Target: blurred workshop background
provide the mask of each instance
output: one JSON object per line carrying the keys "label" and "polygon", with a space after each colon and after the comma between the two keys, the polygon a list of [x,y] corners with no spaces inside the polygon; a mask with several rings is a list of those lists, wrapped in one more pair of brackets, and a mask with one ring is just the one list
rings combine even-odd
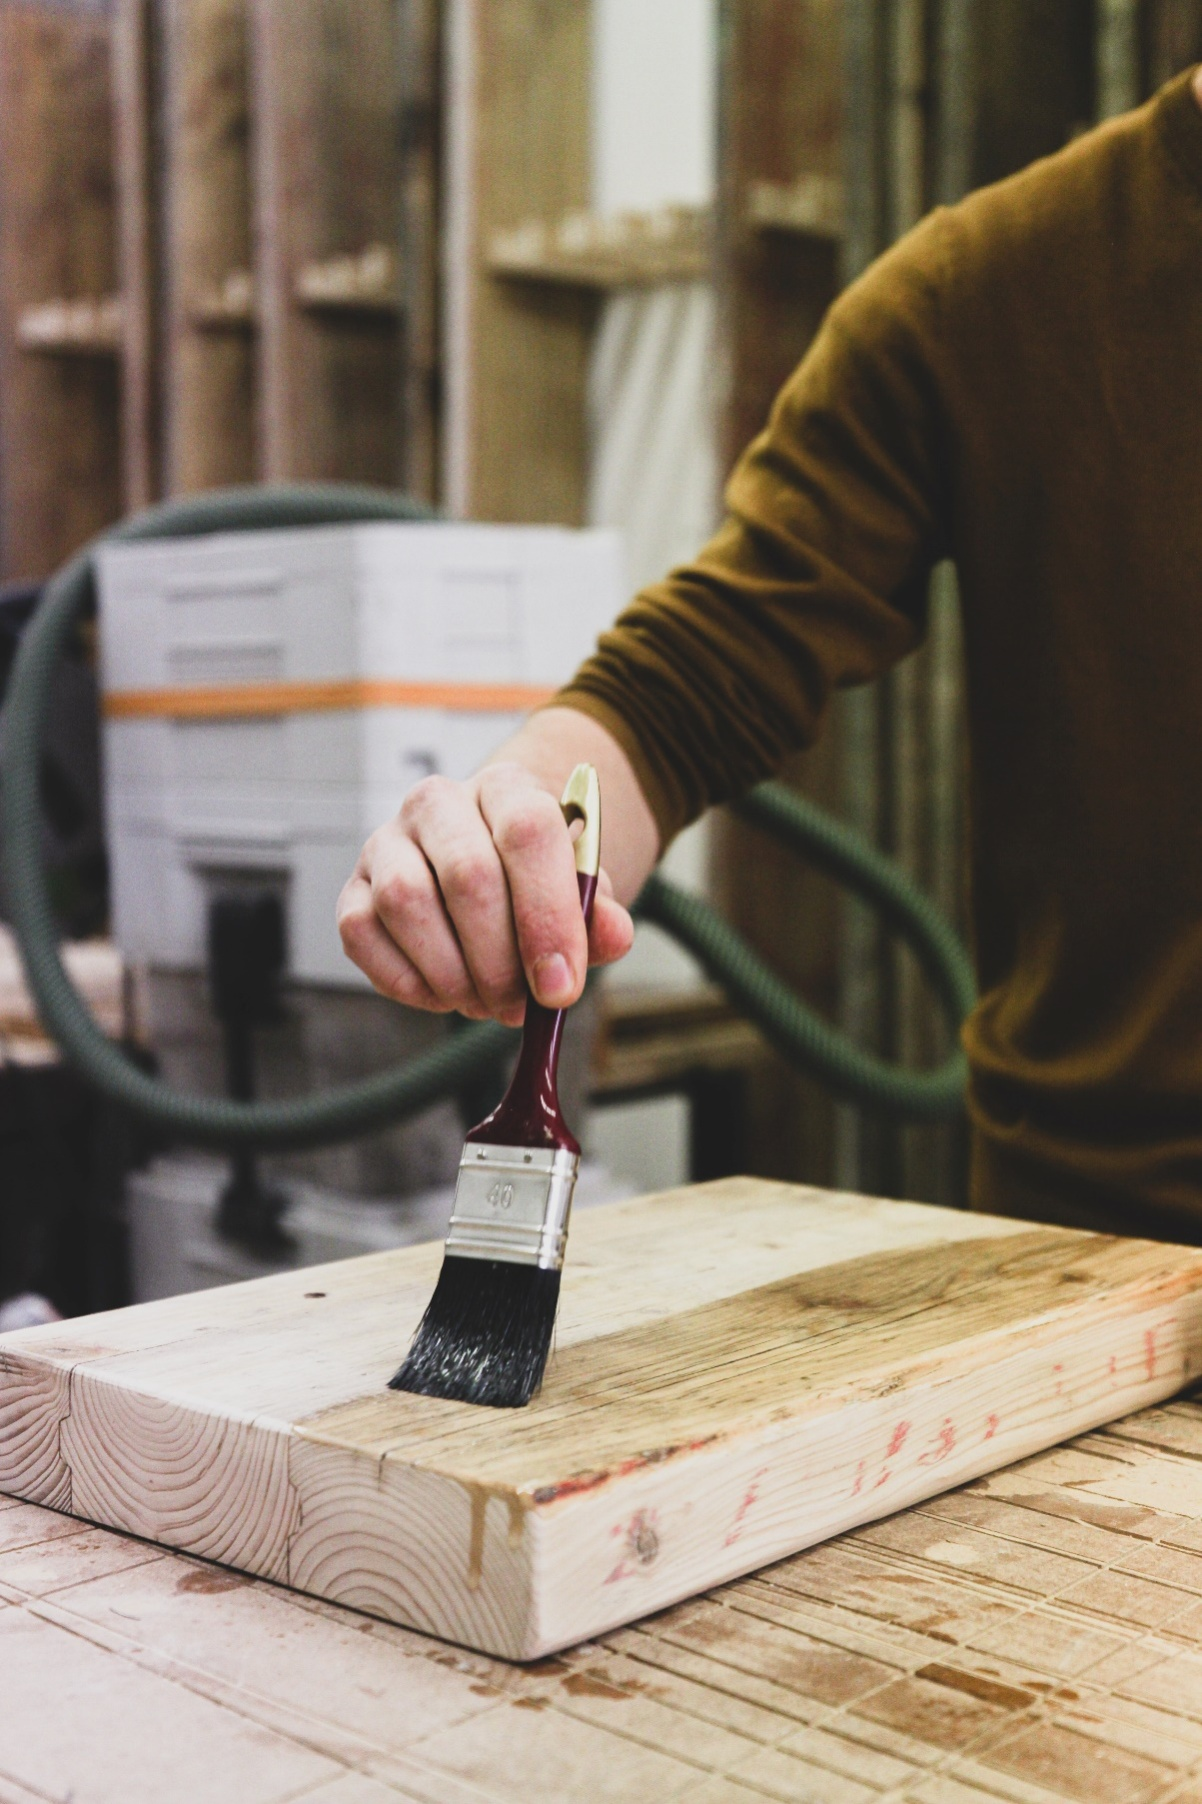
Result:
{"label": "blurred workshop background", "polygon": [[[443,636],[424,675],[445,683],[554,685],[628,591],[694,551],[718,519],[722,481],[840,286],[929,210],[1057,148],[1098,119],[1134,105],[1202,54],[1202,0],[0,0],[0,681],[46,579],[105,526],[158,500],[231,485],[334,479],[401,491],[439,511],[421,619],[393,631]],[[45,848],[71,971],[104,1029],[177,1086],[217,1094],[231,1082],[217,904],[275,898],[270,991],[252,1028],[256,1087],[266,1098],[313,1090],[419,1052],[453,1029],[373,997],[340,958],[332,912],[348,843],[425,768],[457,769],[504,736],[509,719],[390,708],[361,741],[266,719],[102,719],[101,690],[295,675],[297,647],[262,627],[266,595],[288,596],[297,636],[321,618],[369,622],[378,597],[416,593],[411,528],[337,529],[319,556],[303,533],[114,552],[100,570],[100,623],[86,622],[58,676],[41,772]],[[37,1024],[11,933],[0,944],[0,1322],[94,1309],[442,1232],[465,1122],[481,1111],[479,1085],[400,1128],[340,1147],[263,1161],[289,1207],[276,1253],[217,1228],[227,1162],[158,1139],[87,1089]],[[964,1188],[961,1126],[897,1126],[839,1105],[787,1067],[666,936],[642,926],[633,956],[592,990],[573,1018],[566,1090],[586,1132],[581,1203],[740,1170],[956,1204]],[[894,855],[951,920],[963,926],[963,751],[955,574],[935,573],[928,644],[883,686],[845,698],[828,739],[786,777]],[[867,1046],[918,1065],[941,1057],[945,1035],[913,964],[868,915],[743,822],[720,815],[683,835],[666,860],[677,881],[708,896],[814,1004]],[[593,531],[464,536],[457,522]]]}

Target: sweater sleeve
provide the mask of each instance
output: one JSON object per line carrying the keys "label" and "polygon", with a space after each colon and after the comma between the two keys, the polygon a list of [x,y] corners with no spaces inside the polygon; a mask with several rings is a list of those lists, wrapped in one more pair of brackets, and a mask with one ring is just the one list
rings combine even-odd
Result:
{"label": "sweater sleeve", "polygon": [[696,559],[638,595],[553,703],[589,713],[612,732],[631,759],[665,842],[709,805],[738,796],[816,738],[834,689],[869,680],[883,672],[922,639],[928,574],[947,548],[947,433],[939,398],[945,214],[935,213],[881,259],[835,303],[811,348],[775,402],[767,428],[740,458],[726,489],[726,521]]}

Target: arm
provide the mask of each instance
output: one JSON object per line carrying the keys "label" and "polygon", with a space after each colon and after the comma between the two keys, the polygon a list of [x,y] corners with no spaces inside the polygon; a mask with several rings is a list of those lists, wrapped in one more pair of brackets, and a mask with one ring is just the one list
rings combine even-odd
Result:
{"label": "arm", "polygon": [[[652,813],[625,752],[601,724],[575,709],[552,707],[534,715],[474,778],[465,783],[429,777],[408,793],[396,818],[372,834],[339,901],[338,918],[344,948],[381,992],[414,1007],[518,1023],[523,1015],[527,981],[539,1002],[562,1008],[579,997],[589,963],[606,964],[624,956],[634,935],[625,903],[633,899],[659,855],[659,838]],[[587,941],[580,909],[571,843],[557,800],[573,767],[584,760],[597,766],[602,798],[602,872]]]}
{"label": "arm", "polygon": [[520,1020],[526,985],[549,1007],[574,1001],[585,979],[586,950],[569,841],[556,801],[572,765],[584,759],[598,766],[602,795],[604,869],[586,955],[608,964],[629,949],[633,931],[625,907],[674,833],[709,804],[741,793],[815,737],[833,689],[878,675],[920,640],[927,574],[946,543],[937,369],[942,337],[931,306],[942,255],[941,226],[926,224],[843,297],[730,481],[727,523],[695,562],[639,596],[549,709],[536,716],[466,785],[430,778],[407,795],[398,817],[370,839],[339,905],[343,946],[382,992],[414,1006]]}

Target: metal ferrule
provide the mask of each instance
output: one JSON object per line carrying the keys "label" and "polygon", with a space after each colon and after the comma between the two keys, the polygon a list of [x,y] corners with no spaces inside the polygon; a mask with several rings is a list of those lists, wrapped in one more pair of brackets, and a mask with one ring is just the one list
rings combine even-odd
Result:
{"label": "metal ferrule", "polygon": [[567,1149],[537,1149],[469,1142],[463,1150],[446,1247],[447,1253],[558,1270],[562,1267],[572,1198],[580,1157]]}

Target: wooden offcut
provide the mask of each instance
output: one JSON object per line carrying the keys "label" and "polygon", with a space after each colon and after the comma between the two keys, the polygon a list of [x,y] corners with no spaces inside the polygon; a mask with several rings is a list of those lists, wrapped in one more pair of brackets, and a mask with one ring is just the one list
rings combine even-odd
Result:
{"label": "wooden offcut", "polygon": [[500,1412],[388,1392],[385,1386],[428,1298],[443,1253],[437,1245],[398,1251],[13,1335],[0,1343],[0,1489],[508,1658],[525,1659],[578,1642],[1170,1395],[1202,1369],[1202,1252],[740,1179],[583,1213],[573,1227],[556,1348],[541,1396],[526,1411]]}

